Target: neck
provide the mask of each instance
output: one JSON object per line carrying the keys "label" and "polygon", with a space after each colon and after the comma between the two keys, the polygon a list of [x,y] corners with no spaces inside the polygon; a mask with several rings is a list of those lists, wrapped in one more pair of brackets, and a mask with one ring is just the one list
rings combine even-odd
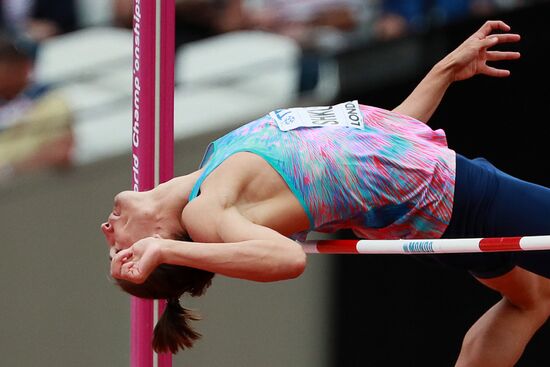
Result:
{"label": "neck", "polygon": [[153,191],[154,200],[158,206],[156,212],[159,213],[159,220],[163,222],[169,221],[173,225],[179,226],[178,231],[183,231],[183,227],[181,224],[181,215],[188,202],[189,196],[197,180],[202,172],[199,170],[187,175],[176,177],[156,187]]}

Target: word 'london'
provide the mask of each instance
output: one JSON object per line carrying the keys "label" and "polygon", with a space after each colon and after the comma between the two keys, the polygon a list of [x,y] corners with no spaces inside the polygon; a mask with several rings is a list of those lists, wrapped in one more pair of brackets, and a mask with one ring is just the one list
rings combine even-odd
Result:
{"label": "word 'london'", "polygon": [[[333,125],[339,125],[333,106],[322,106],[320,107],[307,108],[306,110],[313,124],[322,125],[332,124]],[[354,103],[347,102],[344,106],[349,119],[352,125],[360,126],[360,120],[358,112],[356,107]]]}

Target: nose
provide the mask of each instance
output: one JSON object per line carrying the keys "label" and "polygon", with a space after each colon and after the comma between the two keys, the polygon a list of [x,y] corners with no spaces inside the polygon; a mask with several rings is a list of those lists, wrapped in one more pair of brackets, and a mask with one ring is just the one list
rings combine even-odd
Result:
{"label": "nose", "polygon": [[114,241],[113,242],[114,231],[113,226],[108,222],[106,222],[101,225],[101,229],[104,234],[109,245],[110,246],[112,246]]}

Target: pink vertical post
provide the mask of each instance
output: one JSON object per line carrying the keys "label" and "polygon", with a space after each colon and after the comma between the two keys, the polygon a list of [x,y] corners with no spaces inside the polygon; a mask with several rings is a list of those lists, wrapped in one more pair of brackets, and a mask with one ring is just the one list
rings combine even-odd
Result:
{"label": "pink vertical post", "polygon": [[[155,184],[154,180],[155,128],[154,124],[155,116],[155,35],[156,9],[154,0],[135,0],[134,5],[133,31],[134,35],[133,56],[132,150],[132,183],[134,191],[146,191],[152,189]],[[131,367],[153,367],[153,352],[151,346],[154,319],[153,314],[154,305],[152,301],[131,297],[131,316],[130,363]]]}
{"label": "pink vertical post", "polygon": [[[173,177],[173,154],[174,62],[175,44],[174,37],[175,9],[174,0],[134,0],[133,35],[133,93],[132,116],[132,186],[134,191],[146,191]],[[131,367],[172,367],[172,358],[170,354],[154,355],[151,344],[154,324],[165,307],[165,301],[154,301],[131,297],[131,320],[130,363]]]}
{"label": "pink vertical post", "polygon": [[[158,90],[159,94],[159,120],[160,118],[158,143],[159,155],[159,180],[161,183],[169,180],[174,176],[174,99],[175,77],[175,0],[157,0],[161,1],[160,14],[161,24],[160,31],[160,59],[159,86]],[[158,367],[172,367],[172,355],[168,353],[163,353],[158,355]],[[158,317],[160,317],[166,305],[166,301],[158,301]]]}
{"label": "pink vertical post", "polygon": [[162,21],[161,28],[160,69],[160,143],[160,182],[164,182],[173,178],[174,172],[174,100],[175,78],[175,0],[161,0],[161,17]]}

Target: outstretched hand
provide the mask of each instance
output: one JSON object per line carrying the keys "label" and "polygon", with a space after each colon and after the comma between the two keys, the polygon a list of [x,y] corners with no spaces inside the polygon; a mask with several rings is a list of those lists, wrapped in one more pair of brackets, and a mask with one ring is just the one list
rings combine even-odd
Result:
{"label": "outstretched hand", "polygon": [[510,71],[505,69],[500,69],[487,65],[487,61],[515,60],[520,57],[520,52],[502,51],[491,51],[490,48],[499,44],[518,42],[521,35],[509,33],[492,33],[496,31],[510,32],[510,28],[507,24],[501,21],[487,21],[482,27],[467,39],[458,47],[441,61],[451,67],[453,72],[453,79],[456,81],[467,79],[478,74],[482,74],[494,77],[506,77],[510,75]]}
{"label": "outstretched hand", "polygon": [[118,279],[125,280],[135,283],[140,284],[146,281],[149,276],[161,263],[161,245],[158,237],[148,237],[138,241],[128,248],[117,253],[113,258],[111,262],[111,276]]}

